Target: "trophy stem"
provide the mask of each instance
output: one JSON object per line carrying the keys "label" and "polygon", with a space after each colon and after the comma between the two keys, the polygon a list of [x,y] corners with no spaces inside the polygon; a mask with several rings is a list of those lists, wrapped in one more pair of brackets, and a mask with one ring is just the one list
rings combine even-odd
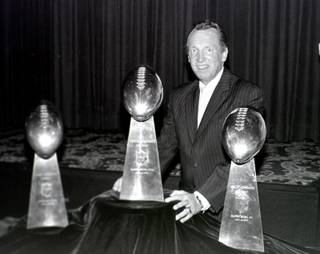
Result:
{"label": "trophy stem", "polygon": [[231,163],[226,195],[220,231],[219,237],[219,241],[226,245],[238,249],[264,252],[263,234],[259,201],[255,167],[254,159],[251,159],[250,161],[242,165],[238,165],[232,162]]}
{"label": "trophy stem", "polygon": [[158,150],[155,129],[153,116],[151,118],[144,122],[139,122],[132,118],[131,119],[124,167],[123,172],[122,186],[120,193],[120,199],[124,200],[155,201],[164,202],[162,183],[160,169]]}
{"label": "trophy stem", "polygon": [[34,156],[34,160],[32,178],[27,224],[28,229],[47,227],[64,227],[68,225],[68,221],[65,204],[58,163],[56,153],[48,159],[43,159],[36,154]]}

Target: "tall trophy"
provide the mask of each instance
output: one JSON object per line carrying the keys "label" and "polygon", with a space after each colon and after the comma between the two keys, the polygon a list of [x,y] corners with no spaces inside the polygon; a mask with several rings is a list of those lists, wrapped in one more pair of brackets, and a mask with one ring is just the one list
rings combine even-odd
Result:
{"label": "tall trophy", "polygon": [[254,157],[260,150],[263,146],[266,136],[266,130],[265,123],[260,113],[250,108],[242,107],[244,108],[237,108],[228,115],[224,123],[223,132],[223,145],[225,150],[232,160],[231,163],[222,219],[219,236],[219,241],[228,246],[238,249],[264,252],[263,234],[260,209],[255,166]]}
{"label": "tall trophy", "polygon": [[157,143],[153,115],[161,104],[163,97],[163,90],[162,83],[158,75],[152,70],[145,66],[140,66],[129,73],[124,83],[123,97],[124,101],[124,106],[131,116],[130,126],[125,159],[120,197],[121,200],[152,201],[164,201]]}
{"label": "tall trophy", "polygon": [[30,145],[35,152],[34,157],[32,179],[27,222],[27,229],[43,228],[48,227],[64,227],[68,225],[68,222],[65,203],[56,152],[63,139],[63,127],[61,119],[59,115],[51,103],[47,101],[43,101],[28,117],[26,123],[26,133],[27,139]]}

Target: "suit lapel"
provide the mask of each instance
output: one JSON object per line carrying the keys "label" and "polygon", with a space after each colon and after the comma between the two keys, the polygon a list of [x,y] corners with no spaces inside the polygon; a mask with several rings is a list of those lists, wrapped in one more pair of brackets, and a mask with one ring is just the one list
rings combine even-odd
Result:
{"label": "suit lapel", "polygon": [[194,81],[193,83],[193,87],[191,88],[189,93],[187,94],[185,104],[185,111],[186,109],[185,116],[186,126],[188,130],[189,136],[191,143],[193,143],[197,129],[197,120],[198,106],[199,94],[198,81]]}
{"label": "suit lapel", "polygon": [[196,138],[197,137],[205,130],[207,126],[210,122],[212,118],[219,109],[221,105],[224,101],[226,97],[225,94],[230,88],[231,84],[230,77],[231,79],[231,73],[226,69],[225,68],[222,76],[210,99],[206,109],[203,116],[202,120],[196,134]]}

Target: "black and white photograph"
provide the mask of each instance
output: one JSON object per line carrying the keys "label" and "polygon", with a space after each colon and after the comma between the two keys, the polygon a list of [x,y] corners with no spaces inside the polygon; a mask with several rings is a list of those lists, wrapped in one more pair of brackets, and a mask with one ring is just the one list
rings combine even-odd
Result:
{"label": "black and white photograph", "polygon": [[320,0],[0,0],[0,254],[254,254],[320,254]]}

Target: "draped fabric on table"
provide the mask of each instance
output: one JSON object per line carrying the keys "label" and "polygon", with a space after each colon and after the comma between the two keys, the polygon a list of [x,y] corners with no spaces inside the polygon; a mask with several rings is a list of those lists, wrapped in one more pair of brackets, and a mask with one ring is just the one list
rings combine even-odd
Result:
{"label": "draped fabric on table", "polygon": [[[0,238],[0,253],[31,254],[48,254],[52,253],[67,254],[107,253],[114,254],[132,254],[136,253],[143,254],[163,254],[190,254],[199,253],[203,254],[222,253],[226,254],[247,253],[254,253],[230,248],[218,242],[219,229],[220,225],[216,220],[202,214],[196,216],[190,221],[183,224],[179,222],[175,223],[175,215],[171,204],[152,202],[132,202],[116,200],[119,196],[110,190],[91,200],[88,203],[74,210],[69,211],[69,225],[65,229],[25,230],[25,219],[16,222],[9,232]],[[265,234],[264,238],[265,254],[310,254],[314,251],[291,245]],[[0,220],[0,230],[2,225]]]}
{"label": "draped fabric on table", "polygon": [[[320,1],[316,0],[257,0],[190,0],[186,1],[176,0],[121,0],[49,0],[45,1],[33,0],[2,0],[0,4],[0,79],[1,84],[0,101],[1,114],[0,119],[0,130],[21,127],[30,110],[43,98],[52,100],[60,109],[66,125],[73,128],[84,127],[99,129],[118,129],[127,124],[128,115],[123,109],[121,102],[121,85],[126,74],[139,64],[146,64],[154,68],[159,74],[163,82],[165,91],[165,105],[170,91],[179,84],[193,78],[187,66],[184,46],[188,32],[194,23],[207,18],[215,20],[222,24],[229,39],[229,65],[231,70],[261,86],[265,94],[267,119],[270,137],[280,140],[296,140],[310,137],[320,142],[320,105],[319,101],[320,87],[320,59],[318,53],[318,43],[320,39]],[[161,120],[162,109],[158,113]]]}

